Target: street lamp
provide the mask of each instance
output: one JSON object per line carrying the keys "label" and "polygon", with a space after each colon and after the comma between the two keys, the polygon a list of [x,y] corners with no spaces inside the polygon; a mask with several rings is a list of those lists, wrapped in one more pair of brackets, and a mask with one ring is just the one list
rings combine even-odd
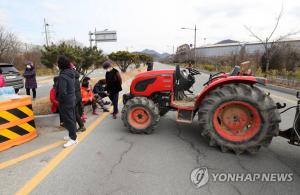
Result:
{"label": "street lamp", "polygon": [[196,24],[194,28],[195,29],[191,28],[187,28],[183,27],[180,29],[189,30],[193,30],[194,31],[194,63],[196,66],[196,40],[197,36],[196,38],[197,34],[197,30],[199,29],[196,28]]}

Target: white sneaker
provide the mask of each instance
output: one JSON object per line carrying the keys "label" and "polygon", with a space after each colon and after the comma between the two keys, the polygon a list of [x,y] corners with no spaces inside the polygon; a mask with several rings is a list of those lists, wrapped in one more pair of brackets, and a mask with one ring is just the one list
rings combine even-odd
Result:
{"label": "white sneaker", "polygon": [[68,136],[64,136],[63,140],[65,141],[69,141],[70,139],[70,137]]}
{"label": "white sneaker", "polygon": [[67,143],[64,144],[64,148],[66,148],[73,145],[77,144],[78,142],[75,140],[70,139]]}

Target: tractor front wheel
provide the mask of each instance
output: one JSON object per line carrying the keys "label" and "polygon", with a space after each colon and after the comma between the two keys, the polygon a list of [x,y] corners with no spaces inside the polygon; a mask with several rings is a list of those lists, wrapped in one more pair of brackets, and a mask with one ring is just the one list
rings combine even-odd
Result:
{"label": "tractor front wheel", "polygon": [[268,146],[271,142],[273,136],[277,134],[279,130],[280,117],[275,104],[271,98],[255,86],[240,83],[238,84],[227,84],[219,87],[213,90],[205,97],[200,106],[198,111],[200,124],[202,131],[202,135],[210,137],[210,145],[219,145],[222,151],[232,150],[238,154],[247,151],[254,154],[262,146]]}
{"label": "tractor front wheel", "polygon": [[128,128],[131,133],[139,134],[144,133],[148,134],[152,133],[156,126],[160,118],[159,110],[157,106],[158,105],[155,105],[153,101],[145,97],[135,97],[131,99],[127,101],[127,102],[124,106],[122,112],[122,118],[124,125]]}

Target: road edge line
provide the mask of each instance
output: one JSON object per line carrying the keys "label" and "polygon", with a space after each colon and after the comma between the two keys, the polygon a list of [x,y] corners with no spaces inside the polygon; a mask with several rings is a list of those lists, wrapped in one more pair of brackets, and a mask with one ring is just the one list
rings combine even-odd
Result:
{"label": "road edge line", "polygon": [[65,142],[61,141],[58,141],[56,142],[43,147],[37,149],[30,152],[24,154],[18,157],[5,161],[0,163],[0,170],[4,169],[5,168],[9,167],[18,163],[22,161],[30,158],[42,153],[46,152],[63,144]]}

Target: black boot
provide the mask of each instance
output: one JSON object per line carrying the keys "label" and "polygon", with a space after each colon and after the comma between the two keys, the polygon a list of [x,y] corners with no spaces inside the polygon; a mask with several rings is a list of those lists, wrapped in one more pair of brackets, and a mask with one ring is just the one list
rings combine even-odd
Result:
{"label": "black boot", "polygon": [[86,129],[84,125],[83,127],[79,127],[77,130],[77,132],[82,132],[86,131]]}

